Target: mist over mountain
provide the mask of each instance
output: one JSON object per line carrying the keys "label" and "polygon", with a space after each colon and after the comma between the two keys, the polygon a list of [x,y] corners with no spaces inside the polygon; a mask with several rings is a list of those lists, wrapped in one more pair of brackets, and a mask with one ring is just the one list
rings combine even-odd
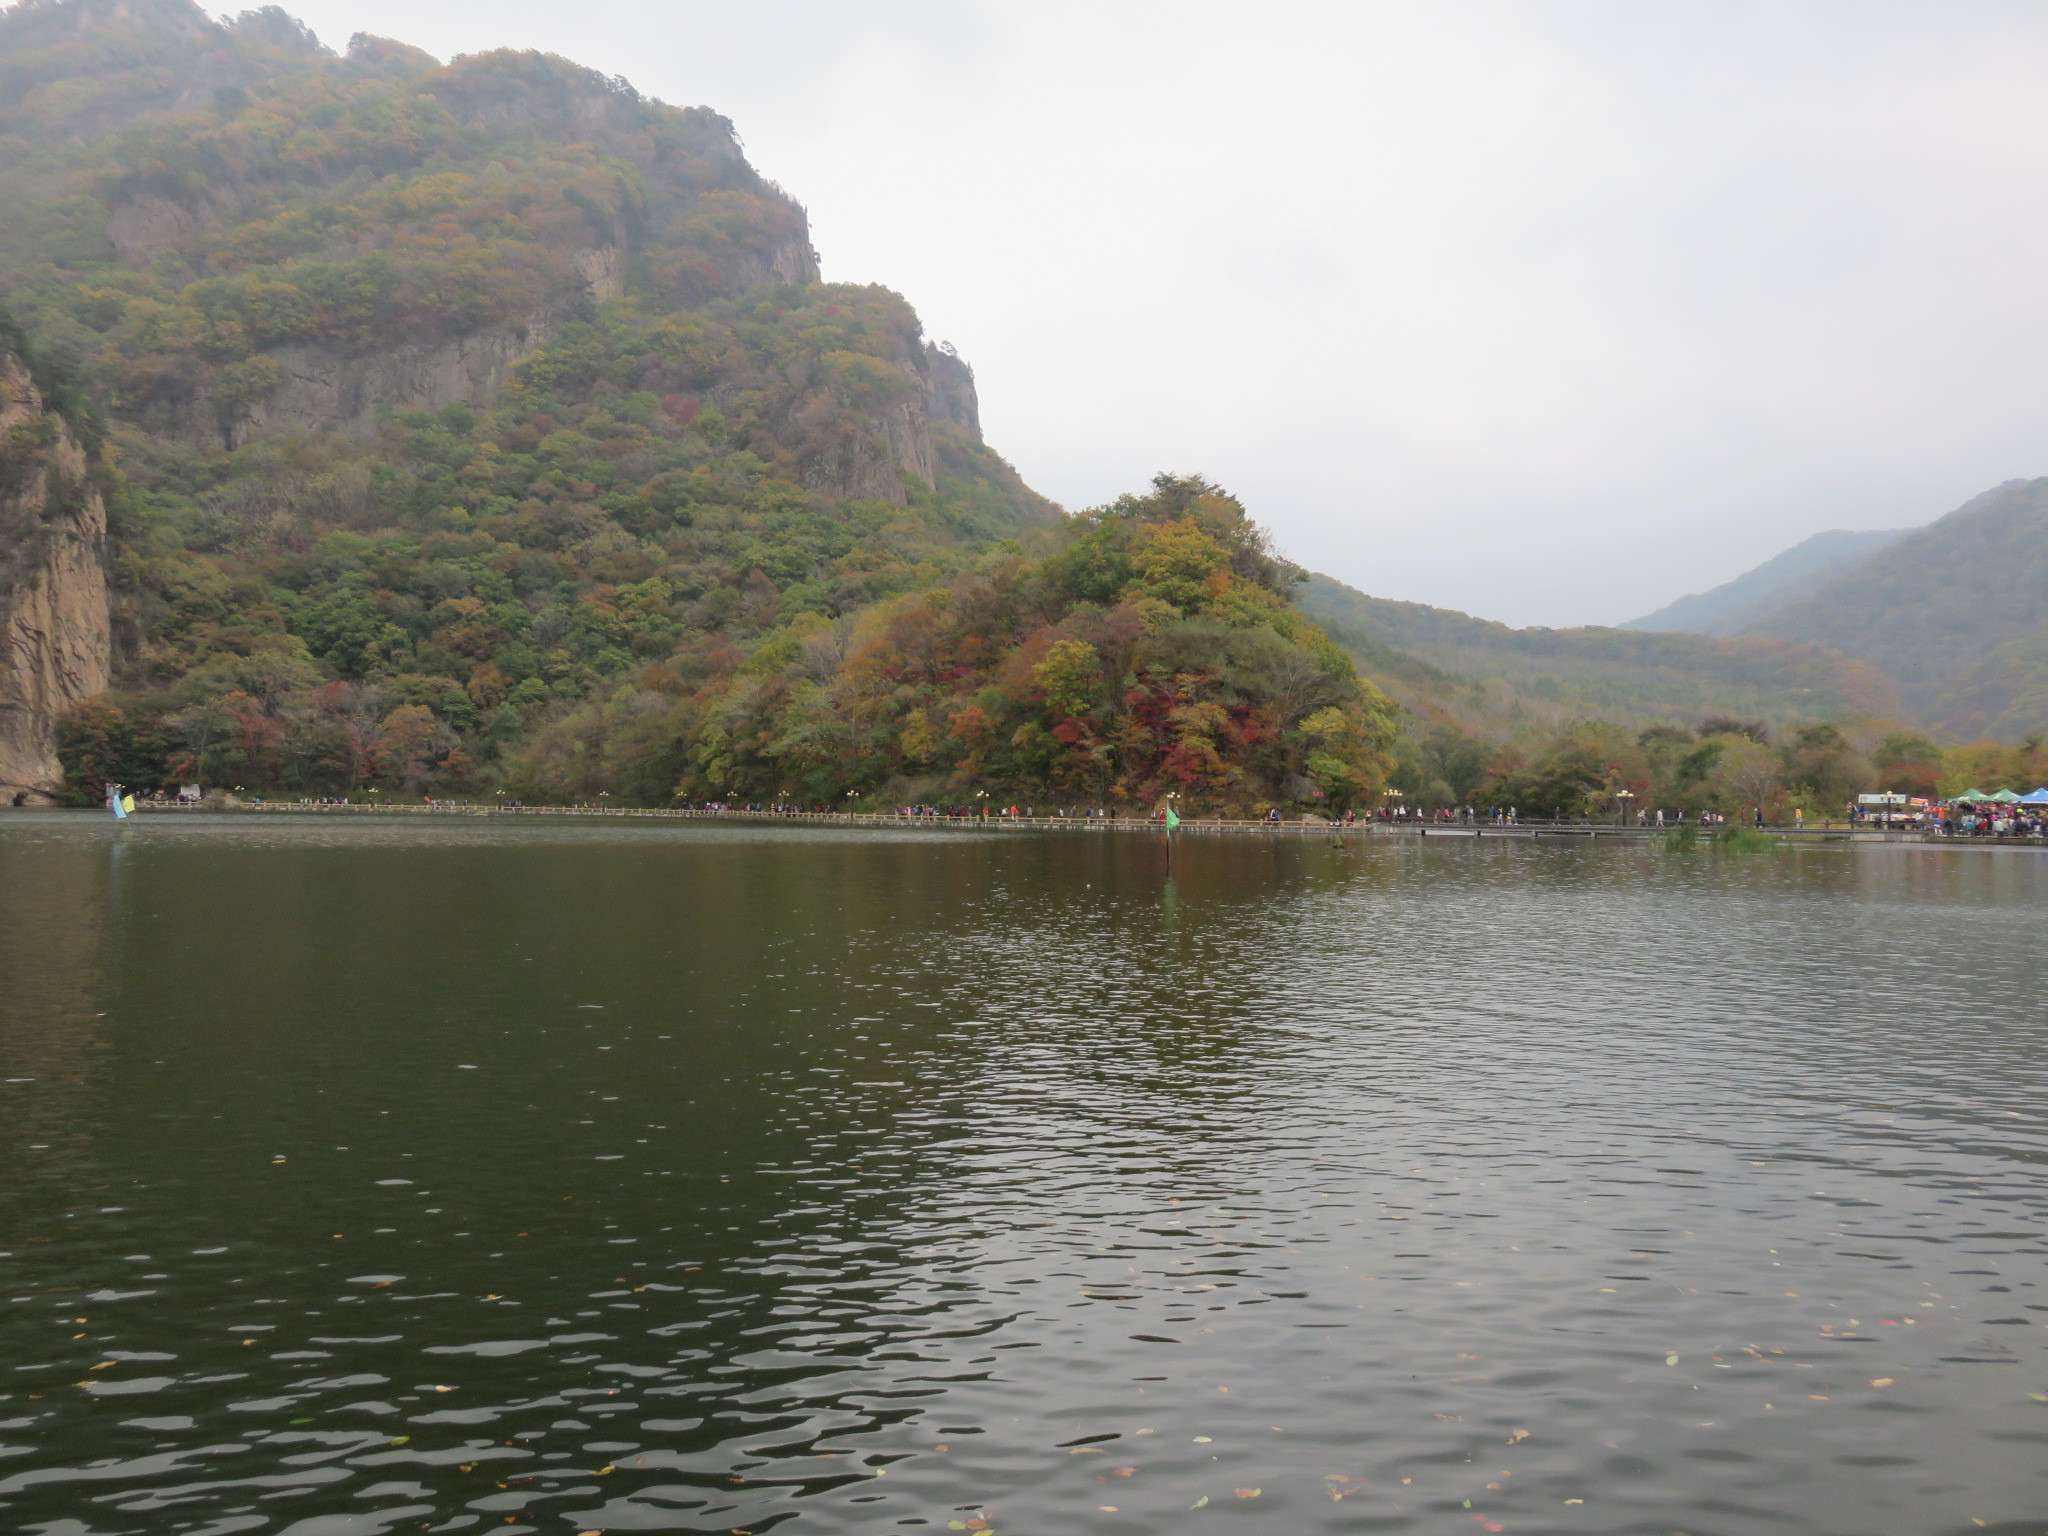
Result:
{"label": "mist over mountain", "polygon": [[1837,530],[1818,533],[1729,582],[1700,593],[1684,596],[1648,615],[1625,622],[1619,628],[1718,635],[1738,634],[1766,609],[1815,590],[1839,572],[1897,542],[1912,530],[1857,531]]}

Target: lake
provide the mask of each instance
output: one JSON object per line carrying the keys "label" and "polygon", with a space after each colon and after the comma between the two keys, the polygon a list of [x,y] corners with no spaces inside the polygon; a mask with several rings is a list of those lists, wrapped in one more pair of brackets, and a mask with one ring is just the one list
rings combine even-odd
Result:
{"label": "lake", "polygon": [[1736,855],[1524,842],[1183,839],[1107,834],[868,833],[648,824],[102,816],[14,813],[0,835],[0,1529],[40,1533],[997,1531],[1961,1532],[2039,1530],[2048,1499],[2048,1033],[2042,944],[2048,857],[1913,847]]}

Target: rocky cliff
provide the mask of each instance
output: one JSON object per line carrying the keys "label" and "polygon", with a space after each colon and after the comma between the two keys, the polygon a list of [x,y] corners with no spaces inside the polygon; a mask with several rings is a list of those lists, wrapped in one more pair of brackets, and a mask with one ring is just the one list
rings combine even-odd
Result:
{"label": "rocky cliff", "polygon": [[950,422],[966,431],[975,443],[983,441],[973,370],[949,343],[928,343],[925,349],[924,370],[926,385],[926,413],[931,419]]}
{"label": "rocky cliff", "polygon": [[0,349],[0,806],[48,803],[63,780],[56,749],[56,721],[65,710],[106,690],[109,682],[110,618],[105,562],[107,513],[85,452],[64,420],[48,407],[22,357]]}
{"label": "rocky cliff", "polygon": [[972,370],[949,344],[918,343],[913,334],[906,339],[899,367],[913,386],[874,414],[863,433],[856,433],[814,482],[835,494],[905,504],[914,490],[935,491],[942,459],[938,438],[950,426],[977,447],[983,442]]}

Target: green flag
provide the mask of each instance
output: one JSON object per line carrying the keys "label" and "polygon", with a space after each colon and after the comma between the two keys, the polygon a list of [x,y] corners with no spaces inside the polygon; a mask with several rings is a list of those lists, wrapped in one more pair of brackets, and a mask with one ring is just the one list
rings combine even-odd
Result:
{"label": "green flag", "polygon": [[1180,819],[1174,809],[1169,805],[1166,809],[1165,819],[1166,827],[1169,832],[1177,829],[1180,824]]}

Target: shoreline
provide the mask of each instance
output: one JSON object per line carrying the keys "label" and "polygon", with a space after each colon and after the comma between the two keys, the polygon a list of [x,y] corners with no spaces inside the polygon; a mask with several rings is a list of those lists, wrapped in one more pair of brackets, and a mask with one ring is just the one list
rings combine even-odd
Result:
{"label": "shoreline", "polygon": [[[1161,834],[1157,819],[1125,816],[908,816],[890,812],[759,811],[645,807],[492,805],[470,802],[423,804],[325,804],[290,802],[193,806],[138,802],[135,815],[261,815],[483,818],[563,818],[705,822],[737,825],[784,824],[883,830],[986,833],[1035,831],[1077,834]],[[1527,840],[1652,843],[1671,835],[1678,829],[1528,821],[1505,825],[1359,822],[1350,825],[1312,820],[1272,821],[1182,817],[1179,832],[1199,836],[1327,837],[1336,840],[1399,839]],[[1802,828],[1765,827],[1762,833],[1785,846],[1926,847],[2048,851],[2048,839],[1949,838],[1904,830],[1852,830],[1844,825]]]}

